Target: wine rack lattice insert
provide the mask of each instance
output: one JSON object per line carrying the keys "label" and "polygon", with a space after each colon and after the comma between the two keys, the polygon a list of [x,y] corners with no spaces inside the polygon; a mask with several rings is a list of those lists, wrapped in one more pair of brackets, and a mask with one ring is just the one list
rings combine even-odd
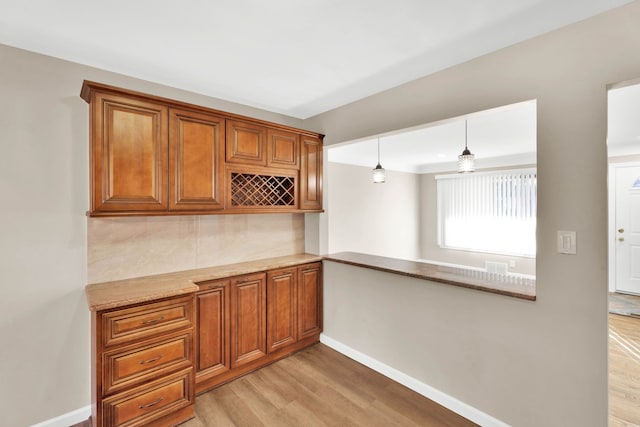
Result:
{"label": "wine rack lattice insert", "polygon": [[295,178],[287,176],[278,176],[237,173],[233,172],[231,175],[231,202],[233,207],[248,206],[282,206],[295,207]]}

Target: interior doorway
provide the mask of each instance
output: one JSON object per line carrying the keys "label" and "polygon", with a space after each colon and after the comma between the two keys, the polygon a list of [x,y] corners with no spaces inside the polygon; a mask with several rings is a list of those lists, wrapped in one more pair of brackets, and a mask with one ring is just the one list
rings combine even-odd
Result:
{"label": "interior doorway", "polygon": [[613,270],[613,290],[620,293],[640,295],[640,163],[623,163],[610,165],[611,189],[613,196],[613,215],[612,222],[613,228],[610,233],[612,251],[610,255],[613,259],[611,266]]}
{"label": "interior doorway", "polygon": [[609,326],[608,331],[609,377],[609,426],[640,425],[640,409],[637,404],[640,397],[640,311],[640,78],[634,81],[615,85],[609,88],[608,97],[607,149],[609,170],[608,187],[608,201],[609,223],[608,227],[609,281]]}
{"label": "interior doorway", "polygon": [[609,271],[609,292],[616,292],[640,295],[640,91],[640,78],[632,81],[613,85],[609,88],[608,95],[607,147],[609,171],[608,189],[609,219],[608,235]]}

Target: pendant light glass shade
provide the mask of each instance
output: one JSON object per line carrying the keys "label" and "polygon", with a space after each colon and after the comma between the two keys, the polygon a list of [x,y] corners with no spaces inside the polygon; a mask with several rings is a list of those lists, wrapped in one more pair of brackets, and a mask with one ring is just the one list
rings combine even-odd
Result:
{"label": "pendant light glass shade", "polygon": [[465,119],[465,148],[461,155],[458,156],[458,173],[469,173],[475,171],[475,156],[468,150],[467,145],[467,122]]}
{"label": "pendant light glass shade", "polygon": [[380,164],[376,164],[378,165],[373,169],[372,173],[373,175],[373,183],[384,183],[385,181],[385,170]]}
{"label": "pendant light glass shade", "polygon": [[376,166],[372,171],[373,183],[384,183],[385,181],[385,169],[381,166],[380,161],[380,140],[378,137],[378,162]]}

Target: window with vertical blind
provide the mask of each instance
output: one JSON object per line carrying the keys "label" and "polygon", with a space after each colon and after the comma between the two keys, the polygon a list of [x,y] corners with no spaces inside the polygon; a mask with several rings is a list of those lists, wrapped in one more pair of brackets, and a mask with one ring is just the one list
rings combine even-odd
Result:
{"label": "window with vertical blind", "polygon": [[436,176],[437,184],[438,244],[444,248],[523,256],[536,256],[536,243],[537,177],[535,169],[521,169],[467,174],[443,175]]}

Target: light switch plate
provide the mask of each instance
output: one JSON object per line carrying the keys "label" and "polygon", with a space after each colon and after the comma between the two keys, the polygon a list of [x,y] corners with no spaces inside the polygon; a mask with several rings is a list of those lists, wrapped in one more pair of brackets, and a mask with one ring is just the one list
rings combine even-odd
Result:
{"label": "light switch plate", "polygon": [[575,231],[557,231],[557,249],[558,253],[565,254],[577,254],[577,239]]}

